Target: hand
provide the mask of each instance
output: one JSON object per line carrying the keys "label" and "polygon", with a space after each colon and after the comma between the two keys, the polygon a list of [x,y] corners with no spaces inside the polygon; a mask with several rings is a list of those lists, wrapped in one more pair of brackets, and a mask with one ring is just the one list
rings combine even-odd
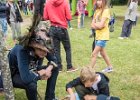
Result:
{"label": "hand", "polygon": [[75,94],[71,94],[70,96],[70,100],[76,100]]}
{"label": "hand", "polygon": [[40,70],[38,72],[40,76],[46,75],[46,70],[44,69]]}
{"label": "hand", "polygon": [[48,80],[49,77],[45,76],[47,75],[42,75],[44,76],[41,76],[41,80]]}
{"label": "hand", "polygon": [[51,73],[52,69],[52,68],[48,66],[46,69],[46,72],[45,74],[49,79],[51,76],[52,71]]}

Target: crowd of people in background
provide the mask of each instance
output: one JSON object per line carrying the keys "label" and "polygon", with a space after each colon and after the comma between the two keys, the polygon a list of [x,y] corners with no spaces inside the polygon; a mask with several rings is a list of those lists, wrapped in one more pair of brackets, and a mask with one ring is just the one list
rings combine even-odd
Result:
{"label": "crowd of people in background", "polygon": [[[46,88],[45,100],[58,100],[55,96],[55,88],[57,79],[59,72],[63,71],[63,67],[61,56],[61,42],[63,46],[66,54],[67,72],[73,72],[79,70],[72,63],[72,54],[71,43],[68,31],[67,29],[68,27],[72,29],[71,23],[70,22],[72,18],[71,11],[71,5],[72,1],[67,2],[66,0],[35,0],[35,2],[32,0],[18,0],[17,4],[14,0],[9,0],[5,2],[0,1],[0,25],[2,32],[2,37],[6,42],[7,34],[7,23],[11,27],[12,33],[12,39],[15,45],[17,43],[17,39],[21,36],[21,32],[20,23],[24,20],[22,17],[21,11],[26,15],[33,14],[33,21],[32,26],[29,30],[28,35],[24,40],[28,40],[26,45],[23,44],[23,40],[21,44],[19,39],[19,44],[14,46],[9,53],[8,57],[11,73],[13,85],[15,87],[25,89],[28,100],[37,100],[37,80],[47,80],[48,82]],[[119,98],[110,96],[109,87],[109,80],[107,76],[102,73],[113,72],[113,66],[105,50],[106,44],[110,37],[109,36],[110,29],[109,28],[110,19],[111,19],[110,11],[109,7],[112,7],[112,0],[108,8],[108,4],[107,0],[94,0],[94,7],[93,9],[94,13],[92,21],[90,26],[93,34],[94,34],[94,38],[93,47],[91,55],[91,61],[89,66],[82,69],[79,77],[78,77],[72,81],[68,82],[66,86],[66,90],[70,95],[70,100],[103,100],[107,99],[112,100],[119,100]],[[119,39],[129,38],[131,34],[131,30],[134,23],[136,23],[138,2],[137,0],[129,0],[128,5],[128,10],[125,16],[124,24],[123,25],[121,34]],[[86,5],[88,4],[88,0],[77,0],[77,14],[78,12],[77,21],[77,28],[83,29],[84,25],[84,21],[86,9]],[[95,67],[97,57],[99,53],[104,60],[107,66],[101,73],[96,73],[96,65]],[[48,65],[42,67],[43,58],[48,58]],[[44,22],[49,19],[49,26],[44,26],[47,24],[40,25],[40,23]],[[77,99],[72,89],[74,87],[78,95]],[[0,74],[0,83],[2,83],[2,79]],[[114,20],[112,23],[114,24]]]}

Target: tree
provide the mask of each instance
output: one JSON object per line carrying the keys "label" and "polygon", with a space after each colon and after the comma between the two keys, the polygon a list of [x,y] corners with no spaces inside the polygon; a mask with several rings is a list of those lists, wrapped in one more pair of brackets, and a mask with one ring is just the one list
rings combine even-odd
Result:
{"label": "tree", "polygon": [[[2,74],[3,85],[5,94],[5,100],[14,100],[13,85],[12,86],[11,75],[10,70],[8,65],[7,54],[5,46],[5,42],[4,42],[2,34],[3,34],[1,30],[0,31],[0,66]],[[0,2],[6,2],[6,0],[1,0]]]}
{"label": "tree", "polygon": [[123,5],[127,4],[128,0],[112,0],[114,5]]}

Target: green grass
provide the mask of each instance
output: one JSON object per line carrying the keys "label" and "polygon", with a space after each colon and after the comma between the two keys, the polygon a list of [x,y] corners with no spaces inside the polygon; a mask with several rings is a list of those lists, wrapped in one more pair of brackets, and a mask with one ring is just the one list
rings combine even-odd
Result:
{"label": "green grass", "polygon": [[[140,47],[139,43],[140,39],[140,20],[138,20],[138,22],[137,26],[133,27],[131,37],[130,39],[120,40],[118,38],[119,34],[120,35],[123,22],[123,18],[119,19],[120,18],[116,19],[115,27],[115,31],[112,33],[110,33],[110,40],[107,44],[106,49],[109,56],[112,64],[114,68],[114,72],[107,74],[105,74],[109,77],[110,81],[110,91],[111,95],[115,96],[119,96],[122,100],[139,100],[140,98],[140,51]],[[91,18],[86,17],[85,20],[85,28],[81,29],[77,29],[77,20],[72,20],[71,22],[72,26],[74,29],[73,30],[69,30],[69,33],[71,41],[72,53],[72,58],[73,66],[74,66],[80,69],[85,66],[89,64],[91,55],[91,48],[93,40],[93,38],[88,38],[90,34],[90,30]],[[71,80],[79,76],[80,70],[74,73],[66,73],[66,68],[65,53],[63,47],[62,48],[62,54],[61,52],[63,62],[64,70],[63,72],[59,74],[56,87],[56,96],[60,98],[62,98],[67,95],[66,91],[65,90],[65,84]],[[16,100],[26,100],[25,92],[23,90],[17,89],[13,89],[15,90],[15,94]],[[125,13],[126,7],[124,6],[114,6],[113,10],[116,14],[118,16],[124,16],[124,11]],[[42,97],[44,98],[46,83],[46,81],[39,81],[38,84],[38,90]],[[95,69],[98,71],[102,71],[101,70],[106,67],[106,65],[103,59],[98,57],[96,66],[99,66]],[[4,96],[1,96],[0,99],[4,99]],[[10,43],[12,39],[9,39],[8,43]],[[25,31],[25,27],[24,26],[23,31]]]}

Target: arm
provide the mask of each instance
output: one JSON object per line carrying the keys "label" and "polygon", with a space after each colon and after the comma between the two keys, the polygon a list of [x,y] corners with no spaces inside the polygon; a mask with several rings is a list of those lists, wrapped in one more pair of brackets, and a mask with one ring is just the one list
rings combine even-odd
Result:
{"label": "arm", "polygon": [[68,88],[72,88],[78,85],[81,85],[82,84],[79,77],[75,79],[66,84],[66,92]]}
{"label": "arm", "polygon": [[[36,81],[40,79],[40,76],[36,73],[32,71],[29,70],[29,61],[30,63],[29,59],[29,55],[26,50],[21,49],[17,51],[17,59],[18,67],[21,78],[22,79],[24,83],[28,84],[34,81],[36,82]],[[42,75],[41,72],[40,75]]]}
{"label": "arm", "polygon": [[56,57],[54,53],[48,53],[46,57],[46,58],[49,62],[48,61],[48,65],[46,69],[46,76],[51,77],[51,73],[53,69],[57,67],[57,61]]}
{"label": "arm", "polygon": [[[96,20],[99,19],[99,16],[95,14],[95,15],[92,22],[91,27],[96,30],[100,30],[104,28],[106,26],[106,22],[109,18],[110,20],[110,13],[109,9],[105,9],[102,14],[100,21]],[[108,25],[108,24],[107,23],[107,25]]]}
{"label": "arm", "polygon": [[98,30],[103,29],[105,26],[105,21],[108,19],[106,18],[102,18],[100,22],[95,22],[94,18],[91,25],[91,26],[93,29]]}
{"label": "arm", "polygon": [[54,53],[48,53],[46,57],[46,58],[49,62],[48,63],[48,68],[52,69],[51,70],[56,67],[57,67],[57,59]]}
{"label": "arm", "polygon": [[43,16],[44,21],[45,20],[49,20],[49,18],[47,8],[47,4],[45,4]]}
{"label": "arm", "polygon": [[72,89],[74,87],[77,85],[81,84],[80,79],[79,77],[75,79],[66,84],[66,90],[70,96],[70,100],[76,100],[75,95]]}
{"label": "arm", "polygon": [[74,93],[72,89],[73,88],[68,88],[67,91],[70,96],[70,100],[76,100],[75,94]]}
{"label": "arm", "polygon": [[77,1],[77,9],[78,15],[80,13],[79,6],[79,1]]}
{"label": "arm", "polygon": [[70,10],[70,7],[66,1],[65,1],[66,3],[65,8],[65,12],[66,18],[69,22],[72,18]]}

